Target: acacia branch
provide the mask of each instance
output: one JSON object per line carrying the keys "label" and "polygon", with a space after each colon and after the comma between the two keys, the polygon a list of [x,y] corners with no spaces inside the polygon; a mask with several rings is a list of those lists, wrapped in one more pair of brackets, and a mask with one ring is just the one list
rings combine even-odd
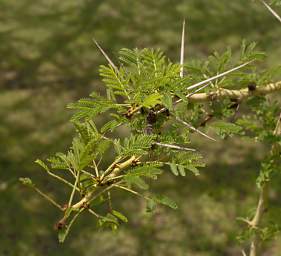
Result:
{"label": "acacia branch", "polygon": [[281,81],[279,81],[275,83],[271,83],[265,86],[261,86],[254,88],[256,89],[251,90],[247,88],[241,89],[239,90],[219,89],[213,92],[205,93],[198,93],[193,95],[189,97],[189,101],[194,102],[203,102],[217,100],[228,98],[241,100],[254,95],[256,96],[269,94],[281,90]]}

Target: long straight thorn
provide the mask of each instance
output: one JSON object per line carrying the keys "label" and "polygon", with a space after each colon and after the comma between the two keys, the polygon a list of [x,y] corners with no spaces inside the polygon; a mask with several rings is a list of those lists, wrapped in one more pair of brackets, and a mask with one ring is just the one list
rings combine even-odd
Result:
{"label": "long straight thorn", "polygon": [[116,70],[117,70],[117,68],[109,57],[98,43],[94,38],[92,39],[95,44],[100,51],[106,59],[111,66]]}
{"label": "long straight thorn", "polygon": [[202,81],[188,87],[187,86],[187,90],[190,90],[198,87],[202,85],[212,81],[218,78],[222,77],[239,69],[240,69],[245,66],[248,65],[254,61],[255,60],[250,60],[252,61],[249,61],[233,68],[224,72],[214,76]]}
{"label": "long straight thorn", "polygon": [[198,129],[197,129],[188,123],[176,116],[175,115],[175,119],[179,122],[186,126],[187,127],[191,130],[198,133],[203,136],[213,141],[217,141],[215,139],[204,133]]}
{"label": "long straight thorn", "polygon": [[182,78],[184,75],[184,69],[183,65],[184,63],[184,59],[185,43],[185,18],[183,21],[182,29],[181,44],[180,60],[180,77]]}
{"label": "long straight thorn", "polygon": [[261,0],[260,0],[271,13],[281,22],[281,18],[266,2],[265,1]]}

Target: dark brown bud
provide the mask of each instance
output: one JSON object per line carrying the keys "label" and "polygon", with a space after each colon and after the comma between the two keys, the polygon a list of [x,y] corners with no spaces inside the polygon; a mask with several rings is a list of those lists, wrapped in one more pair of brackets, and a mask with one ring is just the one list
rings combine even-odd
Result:
{"label": "dark brown bud", "polygon": [[146,112],[144,107],[143,106],[140,110],[141,114],[145,114]]}
{"label": "dark brown bud", "polygon": [[83,203],[80,208],[81,209],[89,209],[90,206],[88,202],[83,202]]}
{"label": "dark brown bud", "polygon": [[61,220],[54,225],[55,230],[60,230],[64,228],[66,223],[65,224],[65,220],[63,219]]}
{"label": "dark brown bud", "polygon": [[230,105],[229,108],[230,109],[238,109],[236,108],[240,105],[238,103],[234,103]]}
{"label": "dark brown bud", "polygon": [[67,211],[68,205],[66,202],[62,207],[62,208],[65,212],[66,209]]}
{"label": "dark brown bud", "polygon": [[150,111],[147,116],[147,120],[148,124],[153,124],[157,121],[156,114],[152,111]]}
{"label": "dark brown bud", "polygon": [[134,167],[140,164],[141,162],[138,160],[133,160],[131,166]]}
{"label": "dark brown bud", "polygon": [[248,90],[251,91],[255,91],[256,89],[256,84],[257,83],[253,82],[249,84],[248,85]]}
{"label": "dark brown bud", "polygon": [[170,116],[170,113],[168,109],[166,109],[164,113],[166,116]]}

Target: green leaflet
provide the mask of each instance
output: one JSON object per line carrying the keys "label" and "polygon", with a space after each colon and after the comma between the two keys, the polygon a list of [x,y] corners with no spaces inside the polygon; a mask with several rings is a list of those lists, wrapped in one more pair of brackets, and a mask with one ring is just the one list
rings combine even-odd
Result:
{"label": "green leaflet", "polygon": [[179,174],[177,166],[175,163],[171,163],[169,164],[170,166],[171,172],[176,176],[180,175]]}
{"label": "green leaflet", "polygon": [[149,178],[156,179],[158,174],[159,176],[162,172],[163,171],[155,167],[147,165],[144,166],[139,166],[135,167],[127,172],[125,175],[127,176],[125,177],[133,177],[137,176],[139,177],[143,176]]}
{"label": "green leaflet", "polygon": [[124,180],[127,182],[128,186],[134,186],[134,185],[143,190],[147,190],[149,187],[147,183],[141,178],[138,176],[126,176],[125,175]]}
{"label": "green leaflet", "polygon": [[[112,142],[109,140],[104,139],[98,131],[93,122],[88,120],[83,123],[77,122],[74,123],[79,136],[74,138],[70,150],[66,154],[57,152],[55,156],[48,159],[51,165],[51,169],[56,169],[67,170],[71,169],[76,171],[81,170],[86,167],[98,156],[102,156],[108,150],[110,145]],[[41,160],[35,161],[45,169],[48,168]]]}
{"label": "green leaflet", "polygon": [[221,121],[219,121],[212,123],[212,126],[211,126],[215,131],[217,134],[224,138],[228,135],[229,136],[236,134],[239,134],[242,130],[243,129],[239,126],[235,124],[231,123],[229,123]]}
{"label": "green leaflet", "polygon": [[118,127],[121,123],[118,121],[114,119],[109,121],[101,128],[101,132],[104,133],[108,131],[112,132],[113,131],[114,131],[116,127]]}
{"label": "green leaflet", "polygon": [[98,225],[101,227],[108,227],[112,229],[112,230],[116,230],[117,229],[119,225],[117,217],[110,213],[109,213],[105,216],[104,216],[98,220]]}
{"label": "green leaflet", "polygon": [[107,66],[101,65],[99,71],[103,81],[107,87],[113,91],[115,95],[126,96],[128,96],[128,91],[129,87],[128,86],[129,80],[127,76],[126,75],[125,71],[122,67],[117,70],[114,69],[111,65]]}
{"label": "green leaflet", "polygon": [[138,70],[138,72],[140,72],[139,67],[141,65],[140,60],[140,56],[141,52],[137,49],[131,50],[132,49],[122,48],[119,52],[119,59],[121,62],[122,63],[127,65],[128,66],[135,66]]}
{"label": "green leaflet", "polygon": [[128,138],[125,138],[122,144],[123,144],[122,146],[120,140],[115,140],[114,146],[116,151],[118,155],[127,156],[136,155],[140,155],[147,152],[147,150],[151,148],[153,141],[154,143],[155,136],[149,135],[142,134],[138,135],[132,135]]}
{"label": "green leaflet", "polygon": [[19,181],[24,185],[30,187],[34,187],[34,185],[31,179],[29,178],[21,178],[23,177],[19,178]]}
{"label": "green leaflet", "polygon": [[271,0],[271,4],[274,4],[278,6],[281,6],[281,0]]}
{"label": "green leaflet", "polygon": [[92,190],[93,187],[96,183],[91,176],[85,173],[82,173],[81,175],[80,173],[79,186],[82,190],[83,192],[87,192]]}
{"label": "green leaflet", "polygon": [[147,108],[152,108],[158,104],[160,104],[161,103],[162,95],[159,94],[159,93],[156,93],[152,94],[146,97],[142,103],[142,107],[143,106]]}
{"label": "green leaflet", "polygon": [[198,176],[199,175],[199,171],[197,167],[191,164],[186,163],[184,164],[169,163],[170,169],[173,174],[177,176],[179,175],[182,176],[186,176],[186,174],[185,170],[187,170],[191,171],[194,175]]}
{"label": "green leaflet", "polygon": [[163,105],[168,109],[170,110],[173,109],[173,100],[172,95],[168,94],[164,94],[164,95],[161,100]]}
{"label": "green leaflet", "polygon": [[63,228],[59,229],[58,234],[58,239],[60,243],[63,243],[65,240],[67,236],[68,235],[71,228],[71,227],[77,218],[80,214],[80,212],[77,212],[72,218],[70,222],[68,223],[70,224],[65,225]]}
{"label": "green leaflet", "polygon": [[37,163],[39,165],[48,172],[50,171],[49,168],[42,160],[38,159],[34,162]]}
{"label": "green leaflet", "polygon": [[175,157],[172,162],[168,162],[165,164],[168,164],[172,173],[177,176],[179,175],[181,176],[185,176],[186,174],[186,170],[191,171],[195,176],[199,175],[199,172],[198,167],[204,167],[205,165],[202,161],[202,157],[200,154],[193,152],[188,152],[186,153],[177,153]]}
{"label": "green leaflet", "polygon": [[155,202],[159,204],[161,204],[169,207],[173,209],[177,209],[178,207],[177,205],[173,200],[166,196],[160,195],[155,195],[151,196],[151,199]]}
{"label": "green leaflet", "polygon": [[127,223],[128,221],[127,217],[122,214],[122,213],[115,210],[112,210],[112,214],[119,219],[124,222]]}
{"label": "green leaflet", "polygon": [[111,109],[116,109],[120,108],[118,105],[111,101],[107,100],[103,97],[96,94],[90,94],[91,98],[85,99],[81,99],[76,102],[68,104],[67,108],[71,109],[76,110],[76,111],[72,118],[73,121],[81,120],[86,119],[91,119],[95,117],[99,114],[103,113]]}

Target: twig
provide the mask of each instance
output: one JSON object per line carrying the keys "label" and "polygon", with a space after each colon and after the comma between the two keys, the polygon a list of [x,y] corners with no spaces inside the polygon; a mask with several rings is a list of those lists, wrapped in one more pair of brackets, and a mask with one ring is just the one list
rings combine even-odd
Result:
{"label": "twig", "polygon": [[66,237],[69,232],[71,227],[77,218],[84,209],[80,209],[73,217],[69,223],[66,227],[66,228],[65,232],[64,237],[60,242],[64,242],[65,237]]}
{"label": "twig", "polygon": [[94,161],[96,160],[93,160],[93,164],[96,176],[97,177],[99,177],[99,173],[96,162]]}
{"label": "twig", "polygon": [[102,216],[96,213],[96,212],[89,208],[88,211],[93,215],[98,218],[102,218]]}
{"label": "twig", "polygon": [[109,211],[112,212],[113,207],[112,209],[111,195],[109,190],[107,193],[108,197],[108,203]]}
{"label": "twig", "polygon": [[[87,171],[83,170],[81,170],[81,172],[88,175],[93,178],[95,178],[95,176],[91,173]],[[73,185],[72,184],[72,186],[73,186]]]}
{"label": "twig", "polygon": [[114,186],[113,184],[113,186],[127,191],[131,193],[141,197],[147,200],[150,200],[150,198],[146,196],[141,194],[138,192],[123,186],[115,184]]}
{"label": "twig", "polygon": [[[70,183],[70,182],[55,174],[50,171],[47,171],[48,174],[53,177],[57,179],[71,187],[74,188],[74,185]],[[76,189],[79,193],[80,190],[77,188]]]}
{"label": "twig", "polygon": [[68,205],[70,208],[74,197],[75,191],[77,187],[80,177],[80,171],[77,171],[77,174],[73,189],[70,196],[68,204]]}
{"label": "twig", "polygon": [[104,180],[104,183],[118,179],[122,178],[126,175],[120,175],[118,176],[110,177]]}
{"label": "twig", "polygon": [[[261,186],[259,196],[258,204],[253,218],[249,223],[249,225],[253,228],[257,228],[259,225],[263,216],[268,195],[268,181]],[[257,254],[258,241],[258,237],[255,233],[251,242],[250,251],[250,256],[256,256]],[[281,115],[280,113],[275,129],[273,133],[277,135],[281,134]],[[276,147],[278,147],[278,143],[274,143],[272,146],[271,154],[275,154]]]}
{"label": "twig", "polygon": [[33,184],[32,188],[43,197],[48,201],[59,209],[63,211],[64,209],[56,202],[49,196],[43,192],[34,185]]}

